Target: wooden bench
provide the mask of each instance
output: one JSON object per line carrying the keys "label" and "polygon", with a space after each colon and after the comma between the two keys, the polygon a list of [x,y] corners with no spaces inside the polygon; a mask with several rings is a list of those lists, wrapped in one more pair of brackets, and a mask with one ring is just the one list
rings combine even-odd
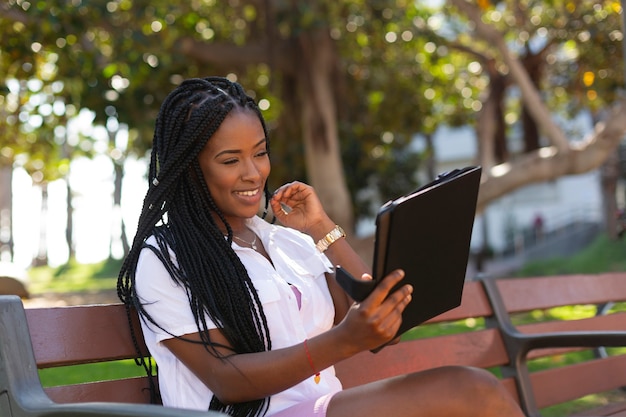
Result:
{"label": "wooden bench", "polygon": [[[405,341],[374,354],[365,352],[336,365],[337,372],[346,388],[381,378],[446,365],[469,365],[490,369],[502,375],[501,381],[520,403],[528,416],[539,416],[542,408],[574,399],[587,394],[615,389],[626,385],[626,355],[613,356],[536,372],[528,372],[527,359],[558,357],[586,346],[626,346],[626,312],[572,321],[539,322],[516,327],[509,320],[510,315],[564,305],[593,304],[626,300],[626,273],[475,281],[466,283],[461,306],[430,321],[441,325],[463,321],[476,325],[475,330]],[[0,296],[0,416],[105,416],[215,416],[223,414],[177,410],[149,404],[147,376],[48,388],[41,387],[36,369],[131,358],[136,356],[124,306],[118,304],[110,305],[24,309],[19,298],[14,296]],[[608,416],[626,416],[626,402],[609,405],[585,415]],[[147,355],[140,333],[137,341]],[[137,317],[133,326],[139,330]]]}
{"label": "wooden bench", "polygon": [[[0,296],[0,417],[96,417],[100,416],[165,417],[216,417],[225,415],[220,413],[174,409],[150,404],[148,377],[130,378],[42,389],[37,369],[128,359],[138,357],[130,333],[125,308],[122,304],[110,305],[24,309],[18,296]],[[138,342],[146,355],[145,344],[140,336]],[[135,317],[135,327],[139,323]]]}
{"label": "wooden bench", "polygon": [[[540,409],[573,400],[589,394],[613,390],[626,385],[626,355],[591,360],[535,372],[528,372],[527,360],[542,358],[561,358],[568,352],[579,351],[581,347],[614,346],[626,346],[626,312],[576,320],[537,322],[516,327],[510,323],[510,316],[519,313],[545,310],[553,307],[576,305],[593,305],[626,300],[626,273],[506,279],[492,280],[487,278],[466,283],[461,306],[433,319],[429,322],[442,324],[469,319],[471,323],[484,318],[485,326],[474,331],[404,341],[374,354],[364,352],[337,365],[337,373],[346,387],[390,376],[446,365],[468,365],[497,370],[502,374],[501,381],[518,401],[528,416],[540,416]],[[580,414],[588,416],[626,416],[626,401]]]}

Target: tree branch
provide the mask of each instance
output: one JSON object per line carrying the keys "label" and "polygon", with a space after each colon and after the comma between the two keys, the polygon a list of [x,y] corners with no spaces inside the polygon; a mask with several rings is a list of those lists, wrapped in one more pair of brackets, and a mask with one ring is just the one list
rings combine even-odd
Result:
{"label": "tree branch", "polygon": [[[205,42],[189,37],[183,37],[177,41],[175,48],[178,48],[181,53],[200,62],[230,65],[246,65],[258,63],[267,63],[271,61],[277,70],[292,72],[294,71],[294,66],[292,62],[284,57],[293,56],[288,52],[289,46],[285,41],[275,45],[274,43],[270,49],[266,40],[248,43],[246,45],[238,46],[228,43],[223,43]],[[274,51],[274,57],[269,57],[269,51]]]}
{"label": "tree branch", "polygon": [[565,175],[579,174],[590,171],[600,166],[617,147],[626,133],[626,118],[622,116],[626,111],[626,99],[622,99],[614,104],[604,122],[597,123],[593,133],[583,140],[571,144],[567,152],[561,152],[552,147],[542,148],[534,152],[523,155],[518,159],[509,163],[501,164],[484,173],[478,200],[478,212],[482,211],[488,203],[516,189],[526,185],[552,180]]}
{"label": "tree branch", "polygon": [[455,6],[471,20],[475,25],[477,35],[490,44],[495,46],[499,51],[504,61],[509,68],[511,76],[515,81],[519,88],[524,102],[529,112],[537,123],[543,130],[551,144],[555,146],[559,152],[568,152],[570,148],[568,141],[564,133],[550,117],[551,113],[547,108],[520,61],[511,52],[505,43],[503,34],[499,32],[493,27],[488,25],[481,20],[481,11],[476,7],[464,0],[448,0],[451,4]]}

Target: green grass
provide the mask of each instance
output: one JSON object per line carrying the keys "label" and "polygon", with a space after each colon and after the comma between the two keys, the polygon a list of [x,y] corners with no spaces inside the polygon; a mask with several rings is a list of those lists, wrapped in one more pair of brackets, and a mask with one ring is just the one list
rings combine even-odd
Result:
{"label": "green grass", "polygon": [[143,367],[136,365],[133,359],[120,361],[69,366],[58,368],[53,368],[43,369],[39,371],[41,382],[44,387],[49,387],[115,379],[132,377],[146,375]]}
{"label": "green grass", "polygon": [[[117,275],[121,266],[121,260],[110,259],[94,264],[82,264],[72,261],[64,265],[54,268],[45,266],[29,269],[29,281],[28,288],[31,295],[35,296],[39,294],[49,293],[87,292],[116,289]],[[79,365],[56,368],[43,369],[38,372],[43,386],[47,387],[130,377],[145,375],[145,371],[142,367],[135,364],[134,360],[124,360],[120,361]]]}
{"label": "green grass", "polygon": [[29,279],[28,288],[30,293],[34,295],[50,292],[62,293],[67,292],[93,291],[115,289],[117,280],[117,275],[121,266],[121,260],[110,259],[94,264],[80,264],[72,260],[67,264],[54,268],[45,266],[33,268],[29,271]]}
{"label": "green grass", "polygon": [[[534,276],[581,273],[591,273],[626,270],[626,239],[616,242],[612,242],[602,235],[586,249],[572,257],[555,259],[530,263],[519,271],[518,276]],[[31,287],[29,288],[32,293],[90,291],[115,288],[116,278],[120,265],[120,261],[107,261],[94,265],[82,265],[73,263],[57,268],[36,268],[31,271]],[[51,386],[144,375],[143,369],[130,360],[107,363],[83,365],[52,369],[40,370],[40,376],[44,386]],[[535,311],[513,317],[516,324],[558,319],[577,319],[593,316],[595,312],[595,306],[569,306],[542,311]],[[542,410],[542,415],[546,417],[556,417],[566,415],[592,407],[601,405],[617,398],[622,399],[626,398],[626,394],[618,390],[612,392],[589,396]],[[485,328],[484,320],[468,319],[452,323],[419,326],[403,335],[404,340],[477,330]],[[593,351],[586,350],[529,361],[529,368],[533,371],[556,367],[588,360],[593,357]],[[626,348],[610,349],[613,354],[626,354]],[[622,311],[626,311],[626,302],[615,307]],[[492,372],[499,375],[499,370],[493,368]]]}
{"label": "green grass", "polygon": [[598,238],[584,250],[573,256],[564,258],[556,258],[528,263],[518,271],[517,276],[540,276],[566,274],[574,274],[595,273],[619,271],[626,271],[626,238],[616,241],[611,241],[604,234]]}

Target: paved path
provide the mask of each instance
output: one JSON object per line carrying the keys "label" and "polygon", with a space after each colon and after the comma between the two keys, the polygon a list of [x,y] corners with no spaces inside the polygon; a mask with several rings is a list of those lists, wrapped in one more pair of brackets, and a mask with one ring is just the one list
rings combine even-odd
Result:
{"label": "paved path", "polygon": [[28,299],[23,300],[25,308],[67,306],[87,304],[106,304],[119,302],[117,295],[116,290],[112,289],[113,290],[108,290],[89,292],[55,293],[38,294]]}

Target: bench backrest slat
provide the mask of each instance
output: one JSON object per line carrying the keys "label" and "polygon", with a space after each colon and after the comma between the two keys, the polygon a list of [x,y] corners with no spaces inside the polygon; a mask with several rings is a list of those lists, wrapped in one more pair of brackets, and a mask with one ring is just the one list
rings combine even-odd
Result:
{"label": "bench backrest slat", "polygon": [[468,365],[486,368],[508,363],[508,357],[498,331],[494,329],[487,329],[473,332],[426,338],[407,341],[386,347],[378,353],[363,352],[339,363],[335,366],[337,374],[345,388],[376,380],[409,372],[418,371],[444,365]]}
{"label": "bench backrest slat", "polygon": [[[422,370],[444,365],[470,365],[480,367],[488,367],[507,364],[508,358],[501,338],[496,328],[471,332],[412,340],[389,346],[375,354],[364,352],[335,365],[336,371],[344,387],[349,387],[404,373]],[[461,305],[426,322],[435,323],[451,322],[468,318],[478,318],[491,315],[492,311],[481,282],[465,282]]]}
{"label": "bench backrest slat", "polygon": [[558,306],[584,304],[600,304],[609,301],[617,301],[626,300],[626,273],[606,273],[594,275],[576,275],[505,279],[501,279],[497,281],[504,302],[509,313],[521,312]]}
{"label": "bench backrest slat", "polygon": [[626,380],[626,355],[612,357],[574,364],[568,366],[531,373],[530,377],[533,384],[533,390],[535,394],[537,406],[541,408],[572,400],[589,394],[612,390],[622,386]]}
{"label": "bench backrest slat", "polygon": [[[109,305],[85,306],[26,309],[26,314],[36,359],[39,368],[132,358],[136,357],[136,350],[131,337],[125,307],[119,303]],[[144,354],[148,354],[142,337],[138,337],[138,342]],[[133,322],[138,334],[141,335],[138,318],[134,315]]]}
{"label": "bench backrest slat", "polygon": [[462,297],[462,301],[460,306],[431,319],[426,323],[436,323],[463,319],[471,317],[484,317],[492,314],[492,309],[483,288],[481,283],[477,281],[471,281],[465,283]]}

